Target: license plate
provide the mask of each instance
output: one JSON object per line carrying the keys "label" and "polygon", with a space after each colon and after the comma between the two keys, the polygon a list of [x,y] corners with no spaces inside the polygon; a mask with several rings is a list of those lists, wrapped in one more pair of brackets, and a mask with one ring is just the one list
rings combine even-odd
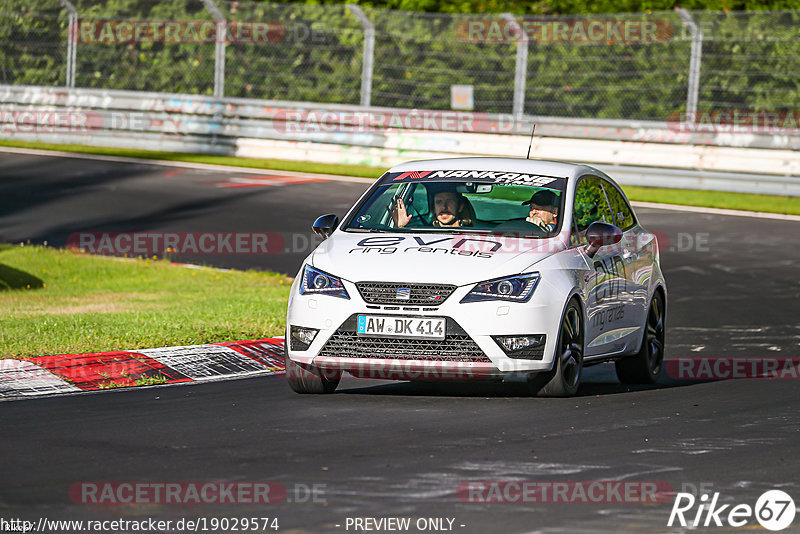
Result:
{"label": "license plate", "polygon": [[446,318],[417,318],[358,315],[357,320],[357,335],[372,336],[395,337],[425,339],[445,339]]}

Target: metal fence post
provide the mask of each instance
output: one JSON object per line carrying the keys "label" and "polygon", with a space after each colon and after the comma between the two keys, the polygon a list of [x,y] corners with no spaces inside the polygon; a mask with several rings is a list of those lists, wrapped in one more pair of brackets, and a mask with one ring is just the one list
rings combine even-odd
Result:
{"label": "metal fence post", "polygon": [[371,95],[373,75],[375,33],[375,29],[373,24],[358,5],[352,4],[347,4],[346,7],[358,20],[361,24],[364,32],[364,40],[361,87],[361,106],[369,107],[371,103]]}
{"label": "metal fence post", "polygon": [[701,68],[703,37],[702,31],[692,18],[688,10],[684,8],[675,8],[685,26],[689,28],[692,38],[687,96],[687,106],[686,113],[694,116],[697,111],[699,95],[699,87]]}
{"label": "metal fence post", "polygon": [[68,21],[69,21],[68,30],[67,57],[66,72],[66,86],[73,89],[75,85],[76,55],[76,51],[78,35],[78,12],[74,5],[68,0],[60,0],[61,5],[69,12]]}
{"label": "metal fence post", "polygon": [[213,0],[202,0],[206,8],[210,13],[215,21],[217,30],[215,48],[214,92],[214,97],[219,98],[224,98],[225,70],[226,32],[226,19],[215,4]]}
{"label": "metal fence post", "polygon": [[510,26],[518,32],[519,37],[517,41],[513,102],[512,114],[516,120],[521,120],[524,112],[528,56],[528,37],[521,26],[513,15],[509,13],[504,13],[501,16]]}

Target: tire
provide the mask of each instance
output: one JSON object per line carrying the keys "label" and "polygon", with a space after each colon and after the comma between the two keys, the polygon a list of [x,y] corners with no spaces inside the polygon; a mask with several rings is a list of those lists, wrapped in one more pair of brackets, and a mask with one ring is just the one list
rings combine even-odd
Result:
{"label": "tire", "polygon": [[561,321],[552,370],[531,375],[528,379],[528,386],[532,395],[551,397],[567,397],[575,395],[579,387],[582,373],[584,348],[584,330],[581,310],[577,302],[573,298],[568,304]]}
{"label": "tire", "polygon": [[622,384],[642,384],[651,385],[656,383],[663,369],[664,351],[665,314],[664,301],[660,291],[656,291],[650,304],[645,323],[645,328],[641,348],[636,355],[617,360],[615,364],[618,377]]}
{"label": "tire", "polygon": [[327,373],[316,367],[312,366],[303,366],[286,357],[285,362],[286,377],[289,385],[296,393],[303,394],[329,394],[334,392],[339,383],[341,375],[340,373],[335,374]]}

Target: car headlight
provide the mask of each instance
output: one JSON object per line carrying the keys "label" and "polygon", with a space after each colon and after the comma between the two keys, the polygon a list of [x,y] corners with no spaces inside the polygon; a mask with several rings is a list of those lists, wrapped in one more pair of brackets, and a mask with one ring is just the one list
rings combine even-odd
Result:
{"label": "car headlight", "polygon": [[527,302],[531,297],[539,280],[539,273],[527,274],[491,280],[479,283],[460,301],[462,303],[491,300],[501,300],[517,302]]}
{"label": "car headlight", "polygon": [[323,294],[341,298],[350,299],[349,295],[344,287],[340,278],[306,265],[303,272],[302,278],[302,282],[299,289],[300,294]]}

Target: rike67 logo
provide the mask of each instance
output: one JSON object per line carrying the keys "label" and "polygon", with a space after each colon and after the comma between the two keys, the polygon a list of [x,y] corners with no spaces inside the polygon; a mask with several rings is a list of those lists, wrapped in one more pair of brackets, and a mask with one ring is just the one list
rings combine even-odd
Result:
{"label": "rike67 logo", "polygon": [[772,531],[781,531],[790,526],[795,518],[796,510],[794,501],[786,492],[779,490],[768,490],[757,499],[754,508],[748,504],[719,504],[720,493],[716,491],[710,499],[708,494],[702,494],[698,500],[692,493],[680,492],[676,494],[672,510],[667,525],[693,528],[704,527],[719,527],[726,526],[737,527],[754,526],[749,525],[754,518],[764,529]]}

